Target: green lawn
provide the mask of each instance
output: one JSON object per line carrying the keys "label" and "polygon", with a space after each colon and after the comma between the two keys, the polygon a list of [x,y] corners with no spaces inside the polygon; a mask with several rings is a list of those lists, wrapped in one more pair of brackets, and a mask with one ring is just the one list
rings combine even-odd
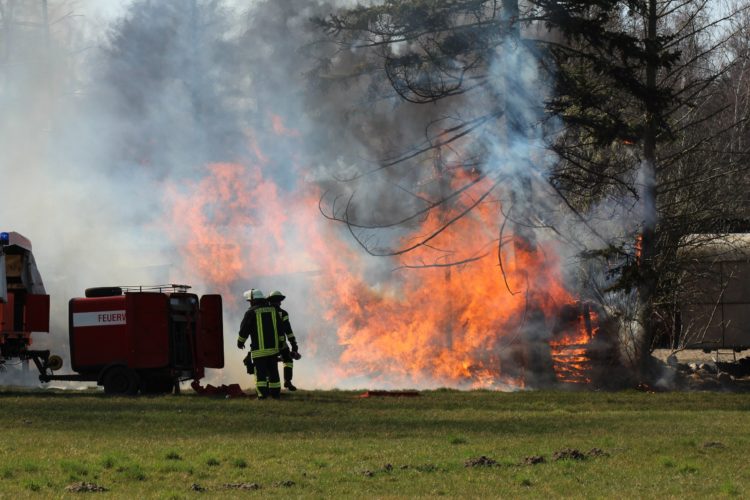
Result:
{"label": "green lawn", "polygon": [[[298,392],[281,401],[211,399],[192,395],[111,399],[97,393],[30,392],[0,391],[1,446],[0,451],[0,498],[37,497],[124,497],[175,498],[269,496],[350,497],[596,497],[601,498],[750,496],[750,395],[723,393],[665,393],[521,392],[515,393],[431,391],[414,398],[357,398],[354,392]],[[576,459],[553,460],[554,452],[570,448],[587,454],[595,447],[607,454]],[[101,485],[109,491],[101,493],[69,493],[65,487],[82,481]],[[466,461],[484,456],[496,461],[496,465],[467,467]],[[529,456],[544,456],[545,462],[534,465],[523,464]],[[258,490],[231,489],[229,485],[258,484]],[[206,491],[191,490],[195,483]]]}

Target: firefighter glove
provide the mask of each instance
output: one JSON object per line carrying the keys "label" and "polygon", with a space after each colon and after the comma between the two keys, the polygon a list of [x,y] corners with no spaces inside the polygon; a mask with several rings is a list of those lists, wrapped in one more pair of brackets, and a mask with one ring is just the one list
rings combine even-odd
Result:
{"label": "firefighter glove", "polygon": [[291,356],[294,360],[298,360],[301,359],[301,354],[300,354],[295,350],[291,352]]}
{"label": "firefighter glove", "polygon": [[240,349],[244,349],[245,345],[245,343],[243,341],[239,340],[237,342],[237,347]]}

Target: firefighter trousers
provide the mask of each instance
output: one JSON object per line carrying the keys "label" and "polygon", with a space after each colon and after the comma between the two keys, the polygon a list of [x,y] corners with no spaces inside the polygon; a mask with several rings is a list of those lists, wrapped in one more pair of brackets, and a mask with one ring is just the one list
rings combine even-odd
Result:
{"label": "firefighter trousers", "polygon": [[256,388],[259,399],[263,399],[269,396],[275,399],[280,398],[281,384],[278,370],[277,355],[272,355],[253,359],[254,369],[256,380]]}
{"label": "firefighter trousers", "polygon": [[287,348],[280,351],[280,356],[282,361],[283,371],[283,378],[285,383],[287,382],[291,383],[293,375],[293,359],[291,356],[291,351]]}

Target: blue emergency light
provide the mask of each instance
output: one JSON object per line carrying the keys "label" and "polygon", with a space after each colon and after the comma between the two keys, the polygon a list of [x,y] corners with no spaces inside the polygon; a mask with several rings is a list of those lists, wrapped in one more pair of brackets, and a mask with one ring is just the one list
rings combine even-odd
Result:
{"label": "blue emergency light", "polygon": [[9,245],[10,241],[10,234],[7,232],[0,232],[0,245]]}

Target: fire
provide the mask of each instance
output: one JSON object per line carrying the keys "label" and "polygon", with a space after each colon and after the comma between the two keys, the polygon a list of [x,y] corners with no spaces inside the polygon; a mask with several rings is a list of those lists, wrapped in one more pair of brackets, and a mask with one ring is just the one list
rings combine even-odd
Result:
{"label": "fire", "polygon": [[280,136],[297,137],[301,135],[299,131],[294,129],[290,129],[285,126],[282,117],[278,115],[273,114],[270,116],[273,132]]}
{"label": "fire", "polygon": [[554,370],[558,380],[569,383],[582,384],[591,382],[588,373],[591,367],[591,362],[588,352],[588,345],[597,332],[596,326],[597,320],[596,314],[586,308],[577,316],[575,324],[576,328],[570,329],[550,341],[551,354],[554,362]]}
{"label": "fire", "polygon": [[165,230],[178,245],[182,255],[185,272],[210,285],[231,299],[230,286],[239,279],[315,270],[315,265],[303,251],[295,249],[293,240],[288,237],[286,229],[290,226],[297,228],[295,234],[303,236],[307,227],[312,227],[315,214],[308,210],[299,210],[295,203],[284,200],[278,191],[276,184],[262,177],[262,163],[249,168],[238,164],[220,163],[208,165],[208,176],[197,182],[186,181],[180,185],[170,184],[165,187],[165,196],[171,208],[168,221],[164,224]]}
{"label": "fire", "polygon": [[[526,379],[524,336],[529,329],[552,332],[560,308],[575,301],[563,284],[555,249],[540,242],[535,251],[508,235],[502,240],[504,276],[500,269],[497,255],[500,201],[491,195],[469,213],[413,251],[387,260],[369,257],[356,247],[340,226],[326,222],[318,211],[320,193],[312,183],[287,193],[263,173],[269,158],[259,150],[254,165],[223,163],[209,165],[205,179],[165,186],[166,199],[172,210],[164,226],[182,252],[184,272],[227,296],[230,304],[238,282],[249,288],[254,279],[303,273],[313,294],[306,300],[306,311],[294,311],[295,318],[303,317],[305,345],[329,356],[336,379],[364,377],[378,384],[393,387],[420,387],[511,388],[523,387]],[[474,173],[456,173],[453,188],[471,184],[458,204],[447,212],[431,211],[421,225],[402,238],[402,244],[410,245],[436,233],[454,215],[493,188],[487,179],[478,179]],[[550,345],[558,379],[566,380],[566,371],[584,360],[582,354],[570,350],[570,345],[582,346],[579,330],[565,338],[565,357],[559,338]],[[289,132],[281,122],[272,121],[277,133]],[[383,263],[390,265],[391,272],[382,272]],[[252,148],[259,144],[251,139]]]}

